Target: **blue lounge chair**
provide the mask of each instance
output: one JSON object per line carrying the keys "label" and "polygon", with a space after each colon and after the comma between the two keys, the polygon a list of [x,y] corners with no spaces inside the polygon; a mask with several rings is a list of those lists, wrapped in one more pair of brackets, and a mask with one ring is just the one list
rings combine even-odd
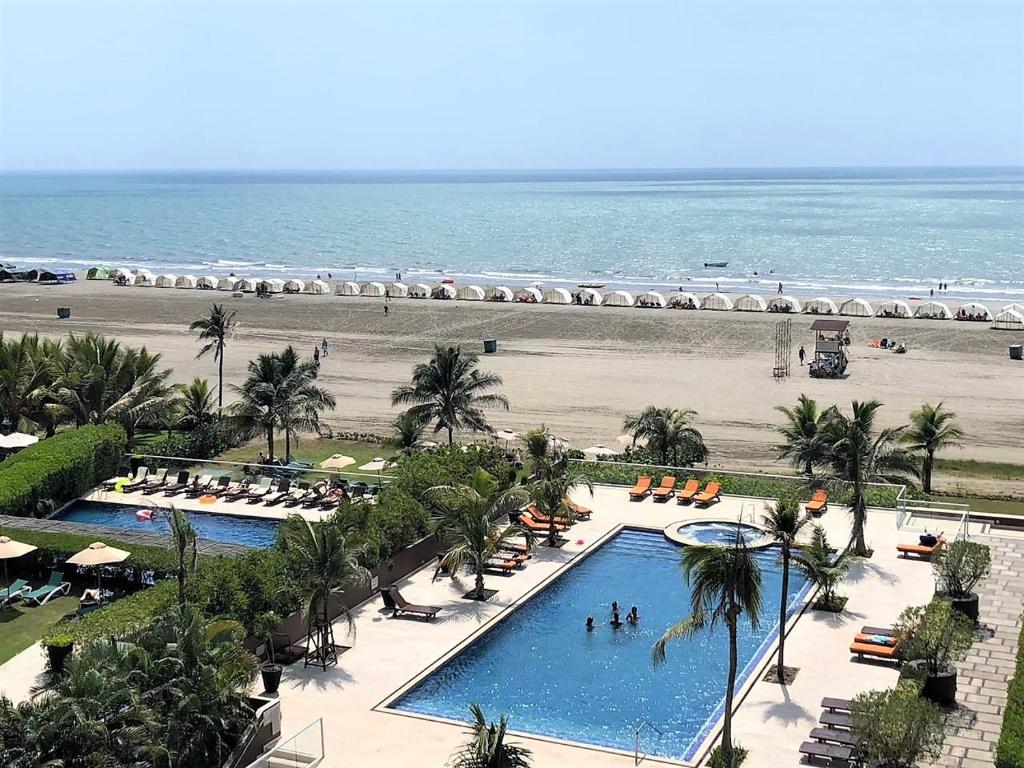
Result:
{"label": "blue lounge chair", "polygon": [[0,590],[0,608],[5,607],[9,604],[21,598],[25,592],[29,591],[30,588],[27,581],[21,579],[17,579],[3,590]]}
{"label": "blue lounge chair", "polygon": [[49,582],[44,586],[26,593],[21,597],[26,604],[33,603],[37,605],[44,605],[53,597],[58,594],[67,595],[70,589],[70,583],[63,580],[63,573],[59,571],[52,571]]}

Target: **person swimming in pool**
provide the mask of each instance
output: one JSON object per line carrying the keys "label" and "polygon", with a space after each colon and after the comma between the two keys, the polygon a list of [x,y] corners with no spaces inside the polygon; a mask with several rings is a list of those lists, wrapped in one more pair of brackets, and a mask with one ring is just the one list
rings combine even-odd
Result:
{"label": "person swimming in pool", "polygon": [[638,623],[640,617],[639,616],[637,607],[633,605],[630,610],[629,614],[627,616],[627,620],[629,623],[634,625]]}
{"label": "person swimming in pool", "polygon": [[612,619],[610,623],[613,628],[617,629],[621,627],[623,623],[620,619],[620,615],[617,610],[613,612]]}
{"label": "person swimming in pool", "polygon": [[619,612],[619,605],[617,601],[613,601],[611,604],[611,610],[614,614],[615,613]]}
{"label": "person swimming in pool", "polygon": [[594,622],[593,616],[588,616],[586,620],[585,628],[589,631],[593,631],[595,627]]}

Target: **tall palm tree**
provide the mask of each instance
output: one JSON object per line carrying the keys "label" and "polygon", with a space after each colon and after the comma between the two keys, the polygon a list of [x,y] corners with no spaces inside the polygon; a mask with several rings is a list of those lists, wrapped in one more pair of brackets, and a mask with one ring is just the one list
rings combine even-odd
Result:
{"label": "tall palm tree", "polygon": [[623,426],[624,432],[633,437],[632,448],[636,447],[637,443],[643,436],[648,424],[654,419],[659,409],[656,405],[648,405],[644,410],[637,414],[628,414],[624,419]]}
{"label": "tall palm tree", "polygon": [[823,438],[827,447],[827,481],[847,483],[852,489],[850,507],[853,523],[854,554],[863,557],[869,555],[864,535],[867,508],[866,485],[875,482],[903,482],[917,476],[916,463],[908,450],[900,444],[904,433],[904,427],[877,429],[876,414],[881,405],[876,399],[865,402],[852,401],[852,414],[848,417],[833,407],[826,412]]}
{"label": "tall palm tree", "polygon": [[194,429],[213,420],[213,395],[207,379],[196,377],[189,385],[178,385],[179,395],[177,402],[177,420],[178,426],[188,429]]}
{"label": "tall palm tree", "polygon": [[785,684],[785,666],[784,662],[786,618],[789,588],[790,558],[798,536],[810,518],[800,515],[799,501],[792,498],[778,499],[774,505],[767,506],[761,521],[766,533],[781,546],[782,580],[779,613],[779,639],[777,669],[778,682]]}
{"label": "tall palm tree", "polygon": [[403,412],[392,422],[393,430],[392,437],[387,441],[389,446],[398,450],[405,455],[411,455],[420,444],[425,425],[421,422],[411,412]]}
{"label": "tall palm tree", "polygon": [[815,400],[801,394],[795,407],[776,406],[776,410],[785,415],[786,423],[776,429],[786,442],[776,447],[781,458],[787,458],[794,467],[803,469],[804,474],[812,475],[814,466],[823,461],[827,454],[827,447],[822,436],[823,414],[819,409]]}
{"label": "tall palm tree", "polygon": [[550,475],[558,458],[552,448],[551,436],[548,432],[546,426],[542,424],[527,431],[521,438],[524,445],[526,456],[529,460],[530,474],[539,479],[543,479]]}
{"label": "tall palm tree", "polygon": [[488,391],[500,386],[503,380],[497,375],[477,370],[478,359],[475,355],[462,353],[460,347],[444,347],[437,345],[430,361],[414,366],[411,384],[399,387],[392,392],[392,405],[410,405],[409,412],[424,423],[434,422],[434,432],[447,431],[449,445],[453,445],[455,429],[467,429],[475,432],[491,431],[482,409],[488,407],[502,407],[509,410],[509,401],[504,395]]}
{"label": "tall palm tree", "polygon": [[482,468],[477,468],[467,484],[456,486],[441,486],[428,489],[429,500],[436,510],[432,516],[432,529],[447,549],[441,562],[453,574],[466,564],[474,571],[475,581],[472,599],[481,600],[486,598],[484,575],[488,561],[500,555],[502,548],[510,538],[523,533],[519,525],[503,526],[500,522],[522,505],[523,497],[518,489],[501,490],[494,477]]}
{"label": "tall palm tree", "polygon": [[652,655],[655,665],[665,663],[667,645],[674,641],[690,638],[705,628],[712,629],[719,623],[725,623],[729,636],[729,667],[724,708],[721,750],[726,768],[735,767],[732,737],[732,722],[734,691],[738,664],[738,644],[739,616],[745,612],[751,627],[756,628],[759,623],[762,605],[762,575],[757,561],[738,532],[733,546],[709,545],[689,546],[682,548],[681,565],[684,577],[691,586],[690,615],[668,629],[652,648]]}
{"label": "tall palm tree", "polygon": [[285,435],[286,461],[290,462],[292,441],[298,442],[298,436],[301,431],[318,431],[320,424],[319,416],[321,411],[336,408],[335,398],[325,389],[315,384],[320,369],[313,360],[302,360],[294,348],[289,345],[280,355],[282,380],[278,389],[281,402],[279,421]]}
{"label": "tall palm tree", "polygon": [[[329,610],[330,599],[347,586],[368,582],[371,574],[357,561],[364,549],[352,545],[338,527],[323,523],[314,525],[301,518],[285,528],[284,547],[293,580],[302,592],[302,599],[310,636],[316,648],[313,661],[324,666],[336,662]],[[347,607],[341,606],[341,615],[346,621],[350,632],[354,632],[354,623]]]}
{"label": "tall palm tree", "polygon": [[627,417],[624,423],[627,432],[634,437],[634,442],[640,438],[646,438],[648,447],[663,464],[681,465],[702,461],[707,457],[707,449],[700,431],[691,425],[696,414],[694,410],[650,406],[638,416]]}
{"label": "tall palm tree", "polygon": [[540,513],[549,519],[548,547],[558,546],[558,518],[563,519],[572,524],[576,516],[575,506],[570,503],[571,494],[579,487],[585,487],[592,495],[594,483],[579,464],[561,463],[547,463],[545,471],[539,474],[538,479],[526,488],[528,502]]}
{"label": "tall palm tree", "polygon": [[[177,557],[177,563],[178,601],[180,610],[184,611],[186,606],[186,577],[189,572],[195,572],[198,559],[196,531],[184,513],[172,505],[168,519],[172,541]],[[190,550],[192,556],[187,559]]]}
{"label": "tall palm tree", "polygon": [[9,418],[15,431],[33,432],[46,427],[48,436],[53,434],[55,423],[47,409],[51,379],[48,362],[49,358],[59,353],[60,347],[40,340],[38,334],[24,334],[19,340],[5,339],[0,332],[0,417]]}
{"label": "tall palm tree", "polygon": [[224,380],[223,373],[224,353],[227,341],[236,326],[235,311],[226,312],[223,305],[213,304],[207,315],[192,322],[189,327],[189,331],[199,331],[199,341],[205,342],[196,356],[196,360],[211,352],[218,365],[218,410],[223,411],[223,386]]}
{"label": "tall palm tree", "polygon": [[480,705],[473,704],[469,707],[473,718],[468,742],[458,749],[448,763],[448,768],[529,768],[531,764],[531,753],[529,749],[506,743],[508,719],[507,715],[502,714],[497,723],[488,723]]}
{"label": "tall palm tree", "polygon": [[912,412],[910,424],[901,439],[913,450],[924,452],[921,472],[922,488],[925,493],[931,493],[935,453],[947,447],[963,447],[959,440],[964,437],[964,433],[955,422],[956,414],[945,409],[941,400],[937,405],[923,404],[919,409]]}

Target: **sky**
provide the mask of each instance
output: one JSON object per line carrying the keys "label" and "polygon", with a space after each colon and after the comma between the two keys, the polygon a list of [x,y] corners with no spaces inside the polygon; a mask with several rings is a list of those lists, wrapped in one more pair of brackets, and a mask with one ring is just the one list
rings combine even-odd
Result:
{"label": "sky", "polygon": [[1024,165],[1024,3],[1016,0],[297,0],[0,0],[0,170],[191,169],[520,169]]}

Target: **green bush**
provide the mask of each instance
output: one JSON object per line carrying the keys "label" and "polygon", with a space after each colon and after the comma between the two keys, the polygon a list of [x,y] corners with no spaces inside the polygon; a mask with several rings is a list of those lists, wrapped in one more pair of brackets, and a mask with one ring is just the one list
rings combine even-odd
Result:
{"label": "green bush", "polygon": [[366,567],[371,568],[380,564],[429,533],[429,515],[427,509],[413,497],[399,488],[387,488],[381,493],[376,505],[357,504],[343,504],[330,520],[343,528],[356,546],[364,546],[366,550],[360,561]]}
{"label": "green bush", "polygon": [[164,436],[153,441],[144,452],[148,455],[187,458],[201,460],[212,459],[224,452],[238,446],[242,442],[236,432],[219,423],[202,424],[194,430],[176,432],[169,436]]}
{"label": "green bush", "polygon": [[88,491],[98,483],[115,475],[121,463],[125,448],[125,432],[116,424],[68,429],[26,448],[0,464],[0,515],[31,516],[35,514],[38,502],[49,499],[60,505]]}
{"label": "green bush", "polygon": [[69,637],[78,645],[91,641],[111,638],[120,639],[129,639],[152,623],[155,618],[165,615],[171,611],[176,602],[176,584],[172,581],[163,581],[152,587],[122,598],[97,609],[80,619],[59,622],[51,627],[42,638],[43,645],[54,643],[65,637]]}
{"label": "green bush", "polygon": [[996,768],[1024,768],[1024,631],[1020,639],[1014,676],[1008,687],[1007,702],[1004,712],[1000,737],[996,749]]}
{"label": "green bush", "polygon": [[257,550],[236,557],[205,557],[188,583],[188,602],[209,617],[238,621],[250,634],[254,631],[262,615],[270,611],[285,617],[299,606],[298,592],[288,577],[285,557],[277,548]]}
{"label": "green bush", "polygon": [[869,763],[897,768],[911,768],[923,760],[928,761],[939,758],[944,737],[942,711],[934,704],[920,697],[916,686],[900,682],[894,689],[867,692],[856,697],[852,705],[852,731]]}

